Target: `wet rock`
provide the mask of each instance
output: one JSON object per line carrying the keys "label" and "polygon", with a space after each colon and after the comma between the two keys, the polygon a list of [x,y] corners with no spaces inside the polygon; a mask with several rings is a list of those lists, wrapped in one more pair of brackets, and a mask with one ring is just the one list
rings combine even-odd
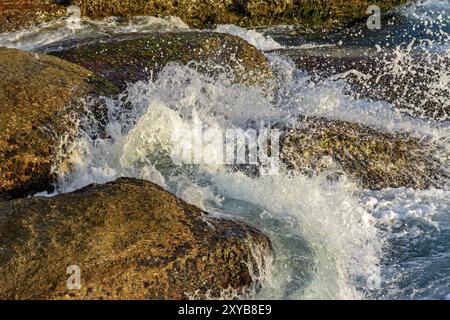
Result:
{"label": "wet rock", "polygon": [[422,51],[414,52],[400,52],[384,50],[380,52],[365,48],[342,48],[333,47],[305,50],[293,50],[289,49],[277,50],[277,52],[293,59],[298,67],[313,76],[313,81],[319,81],[323,79],[331,79],[335,80],[344,79],[349,83],[348,93],[357,98],[388,101],[395,108],[411,116],[443,121],[450,121],[450,89],[448,85],[450,61],[447,57],[437,54]]}
{"label": "wet rock", "polygon": [[[52,198],[37,197],[9,201],[0,203],[0,275],[1,280],[0,299],[184,299],[190,297],[219,297],[224,291],[248,293],[257,287],[256,277],[261,276],[264,267],[263,258],[272,251],[268,238],[255,229],[241,222],[211,217],[197,208],[186,203],[153,183],[127,178],[103,185],[92,185],[72,193],[59,195]],[[77,265],[81,273],[81,290],[71,290],[67,288],[67,267]]]}
{"label": "wet rock", "polygon": [[[189,63],[193,67],[202,72],[213,75],[225,72],[233,81],[251,84],[258,83],[265,87],[267,86],[266,82],[273,77],[269,64],[264,54],[240,38],[226,34],[207,32],[168,32],[160,33],[156,32],[145,34],[130,34],[84,40],[67,41],[43,48],[44,51],[84,67],[95,72],[111,81],[122,89],[126,89],[126,84],[148,79],[156,76],[170,61],[185,65]],[[61,47],[66,49],[56,52]]]}
{"label": "wet rock", "polygon": [[67,9],[63,6],[51,0],[3,0],[0,4],[0,33],[16,31],[20,29],[29,28],[43,22],[47,22],[67,15]]}
{"label": "wet rock", "polygon": [[[80,6],[85,16],[96,18],[106,17],[112,15],[126,17],[140,15],[167,16],[178,16],[186,23],[193,27],[200,28],[217,24],[233,24],[243,26],[254,26],[288,24],[303,24],[317,27],[341,25],[354,22],[367,16],[366,10],[375,1],[365,0],[354,0],[350,1],[336,0],[311,1],[295,0],[182,0],[155,0],[151,1],[131,0],[74,0],[74,3]],[[375,2],[385,11],[396,5],[406,2],[405,0],[381,0]]]}
{"label": "wet rock", "polygon": [[439,187],[446,183],[449,177],[449,172],[446,172],[440,158],[435,156],[439,153],[437,147],[405,134],[386,133],[359,124],[313,117],[302,117],[295,128],[290,129],[283,135],[281,145],[281,159],[290,169],[310,174],[329,170],[333,172],[338,169],[343,172],[351,179],[366,188],[376,189],[404,187],[419,188]]}
{"label": "wet rock", "polygon": [[[51,190],[52,184],[56,178],[53,169],[57,166],[64,167],[64,157],[60,155],[69,153],[65,149],[69,141],[76,133],[81,114],[84,110],[83,100],[87,100],[90,96],[105,95],[111,95],[118,90],[111,84],[81,67],[54,57],[12,49],[0,48],[0,200],[24,196],[40,191]],[[102,106],[98,105],[98,109],[92,108],[93,112],[100,112]]]}

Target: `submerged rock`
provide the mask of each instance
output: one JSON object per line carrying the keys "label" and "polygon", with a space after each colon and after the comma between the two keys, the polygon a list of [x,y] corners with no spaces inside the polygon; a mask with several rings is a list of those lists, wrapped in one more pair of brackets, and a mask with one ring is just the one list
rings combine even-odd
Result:
{"label": "submerged rock", "polygon": [[52,184],[56,178],[53,168],[63,160],[59,155],[59,151],[64,151],[68,141],[74,136],[80,119],[80,115],[84,112],[82,100],[92,95],[108,95],[113,93],[117,90],[114,86],[83,68],[55,57],[12,49],[0,48],[0,200],[24,196],[40,191],[51,190]]}
{"label": "submerged rock", "polygon": [[449,177],[449,172],[445,172],[440,159],[434,157],[437,150],[436,146],[418,140],[405,134],[385,133],[359,124],[313,117],[302,117],[295,128],[289,130],[284,134],[281,144],[281,157],[283,162],[287,164],[288,168],[310,174],[316,172],[322,172],[328,169],[340,169],[351,179],[366,188],[375,189],[405,187],[418,188],[441,187]]}
{"label": "submerged rock", "polygon": [[[43,49],[44,51],[74,63],[78,64],[103,76],[124,90],[127,82],[131,83],[155,77],[168,63],[173,62],[182,64],[195,63],[193,67],[202,72],[213,75],[225,72],[233,81],[251,84],[256,83],[265,86],[267,80],[272,78],[272,72],[264,54],[245,41],[238,37],[226,34],[209,32],[167,32],[161,33],[156,32],[144,34],[130,34],[83,40],[73,40],[55,44]],[[62,51],[55,51],[62,48]]]}
{"label": "submerged rock", "polygon": [[3,0],[0,4],[0,33],[6,32],[10,32],[34,26],[40,23],[47,22],[57,18],[62,17],[67,15],[67,10],[64,6],[57,4],[58,1],[46,0]]}
{"label": "submerged rock", "polygon": [[371,4],[378,4],[384,12],[396,5],[407,2],[403,0],[381,0],[377,1],[363,0],[353,0],[349,1],[335,0],[310,1],[296,0],[171,0],[154,0],[150,1],[132,0],[74,0],[73,2],[81,7],[82,13],[86,16],[96,18],[106,17],[112,15],[126,17],[140,15],[167,16],[178,16],[186,23],[193,27],[200,28],[217,24],[233,24],[247,27],[254,26],[288,24],[306,24],[314,27],[337,26],[354,22],[367,16],[366,11]]}
{"label": "submerged rock", "polygon": [[[152,182],[124,178],[104,185],[92,185],[72,193],[59,195],[52,198],[37,197],[9,201],[0,203],[0,275],[1,280],[0,299],[184,299],[190,297],[219,297],[224,292],[248,293],[257,287],[256,278],[262,275],[266,255],[271,255],[271,245],[268,238],[255,229],[241,222],[212,217],[179,199]],[[67,288],[67,267],[77,265],[81,273],[81,290],[71,290]]]}
{"label": "submerged rock", "polygon": [[388,101],[395,108],[414,117],[421,117],[441,121],[450,121],[450,89],[448,83],[448,79],[450,75],[450,60],[446,57],[438,54],[421,51],[416,52],[376,51],[364,48],[342,48],[330,47],[304,50],[286,49],[276,51],[281,54],[293,59],[299,69],[307,71],[312,76],[314,81],[322,79],[345,79],[349,84],[348,93],[357,98],[365,98]]}

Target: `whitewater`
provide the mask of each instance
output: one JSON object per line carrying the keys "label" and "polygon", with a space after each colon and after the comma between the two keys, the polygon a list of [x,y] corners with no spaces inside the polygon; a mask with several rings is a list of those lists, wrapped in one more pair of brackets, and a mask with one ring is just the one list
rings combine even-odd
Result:
{"label": "whitewater", "polygon": [[[403,188],[374,191],[364,189],[344,177],[332,182],[325,173],[310,177],[284,170],[250,176],[222,165],[175,166],[170,160],[173,132],[179,128],[188,127],[199,121],[209,128],[229,128],[246,129],[255,124],[291,123],[300,116],[319,116],[364,124],[389,132],[406,132],[421,139],[438,143],[446,151],[450,151],[450,123],[429,121],[396,111],[384,100],[355,99],[345,92],[345,80],[329,79],[313,83],[307,73],[297,68],[294,62],[272,50],[287,48],[302,49],[349,46],[350,40],[345,38],[319,41],[283,41],[283,36],[292,26],[284,26],[248,30],[231,25],[217,26],[216,31],[237,35],[265,52],[276,78],[275,94],[269,94],[259,87],[232,83],[221,77],[213,79],[187,66],[168,64],[156,79],[130,84],[118,99],[106,99],[110,120],[105,128],[107,139],[91,139],[98,127],[87,118],[79,137],[68,152],[75,167],[70,174],[61,171],[56,193],[71,192],[92,183],[104,183],[122,177],[135,177],[155,182],[185,200],[212,214],[230,216],[247,221],[263,231],[273,242],[275,253],[274,261],[261,280],[261,289],[250,297],[260,299],[450,299],[450,192],[449,188],[421,190]],[[445,0],[426,0],[413,3],[398,9],[397,14],[408,20],[405,25],[389,27],[370,40],[358,29],[355,41],[377,50],[393,49],[397,56],[395,68],[407,67],[414,49],[437,52],[442,59],[450,59],[450,2]],[[186,31],[190,28],[177,18],[137,17],[125,22],[113,17],[100,22],[78,18],[76,11],[71,18],[54,21],[29,30],[0,35],[0,46],[34,50],[62,40],[120,33],[158,31]],[[449,92],[450,71],[443,69],[438,83],[429,83],[429,90],[436,86]],[[125,112],[119,112],[124,102],[133,105]]]}

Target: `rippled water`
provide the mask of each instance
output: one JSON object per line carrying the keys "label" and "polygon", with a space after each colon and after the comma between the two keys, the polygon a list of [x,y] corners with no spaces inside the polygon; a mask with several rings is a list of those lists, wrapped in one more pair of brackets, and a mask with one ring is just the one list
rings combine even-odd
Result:
{"label": "rippled water", "polygon": [[[88,126],[86,134],[81,134],[73,149],[72,157],[76,169],[68,176],[62,175],[57,192],[69,192],[93,182],[107,182],[121,176],[131,176],[151,180],[165,187],[184,199],[214,214],[228,214],[238,216],[262,229],[273,241],[276,253],[274,265],[257,298],[326,299],[392,298],[401,299],[450,299],[450,195],[447,189],[416,190],[406,189],[364,190],[344,178],[333,182],[325,176],[308,177],[283,171],[253,178],[223,166],[187,166],[180,168],[167,161],[172,147],[171,135],[176,128],[187,127],[200,120],[207,128],[248,128],[250,122],[263,124],[280,122],[288,123],[300,115],[315,115],[367,124],[385,131],[402,131],[440,144],[445,153],[450,150],[450,127],[448,122],[434,122],[410,117],[393,109],[387,102],[353,98],[344,92],[345,81],[326,80],[312,84],[309,76],[286,57],[267,51],[289,47],[299,50],[324,46],[367,47],[382,50],[394,48],[407,64],[415,62],[409,58],[415,49],[436,52],[443,58],[449,58],[449,1],[428,0],[405,6],[376,34],[361,27],[320,38],[306,39],[287,26],[256,30],[247,30],[231,25],[218,26],[216,31],[236,34],[266,52],[277,79],[278,90],[276,99],[268,98],[260,88],[230,84],[222,79],[211,79],[185,66],[168,65],[157,79],[130,84],[126,92],[126,99],[134,108],[118,117],[116,111],[121,109],[122,100],[108,100],[110,121],[106,129],[110,139],[92,141]],[[33,50],[58,40],[104,34],[158,30],[187,30],[187,26],[176,18],[166,19],[142,17],[127,22],[111,19],[101,22],[82,20],[61,20],[30,30],[0,36],[0,45]],[[438,85],[448,92],[449,69],[440,71]]]}

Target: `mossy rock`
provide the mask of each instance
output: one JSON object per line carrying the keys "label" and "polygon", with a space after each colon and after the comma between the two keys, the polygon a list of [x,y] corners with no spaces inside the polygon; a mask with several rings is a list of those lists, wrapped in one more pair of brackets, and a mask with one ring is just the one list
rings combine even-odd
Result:
{"label": "mossy rock", "polygon": [[[197,208],[188,204],[151,182],[125,178],[103,185],[92,185],[72,193],[59,195],[51,198],[37,197],[0,202],[0,276],[1,280],[0,299],[185,299],[191,297],[218,297],[227,292],[250,294],[259,288],[256,280],[268,266],[257,262],[271,256],[271,244],[267,237],[257,230],[241,222],[211,217]],[[81,273],[81,290],[69,290],[67,286],[67,267],[77,265]]]}
{"label": "mossy rock", "polygon": [[[272,72],[264,54],[240,38],[227,34],[208,32],[152,32],[154,33],[117,35],[110,37],[82,40],[73,40],[55,44],[42,49],[43,50],[68,61],[78,64],[104,77],[122,89],[126,89],[126,84],[148,79],[156,76],[168,63],[173,62],[184,65],[195,62],[195,67],[198,71],[214,76],[224,72],[235,82],[250,84],[257,84],[267,88],[268,84],[273,78]],[[66,49],[56,52],[61,47]]]}
{"label": "mossy rock", "polygon": [[50,21],[62,17],[67,16],[67,9],[63,6],[51,0],[3,0],[0,4],[0,33],[7,32],[11,32],[26,28],[29,28],[41,23]]}
{"label": "mossy rock", "polygon": [[449,178],[449,172],[445,171],[441,161],[448,161],[448,155],[446,160],[441,160],[434,156],[438,150],[434,144],[428,144],[406,134],[399,134],[387,133],[359,124],[314,117],[302,117],[295,128],[289,129],[283,136],[281,146],[281,158],[288,168],[294,170],[310,174],[331,170],[341,170],[352,180],[365,188],[376,189],[405,187],[418,188],[441,187]]}
{"label": "mossy rock", "polygon": [[406,2],[406,0],[295,0],[145,0],[74,0],[74,3],[80,6],[84,15],[93,18],[100,18],[112,15],[126,17],[141,15],[166,16],[177,16],[192,27],[201,28],[217,24],[233,24],[248,27],[283,24],[301,24],[319,27],[340,26],[352,23],[367,17],[366,11],[371,4],[378,4],[383,11],[387,11],[395,6]]}
{"label": "mossy rock", "polygon": [[[13,49],[0,48],[0,199],[6,199],[24,196],[42,191],[51,190],[56,177],[53,169],[57,166],[64,166],[64,157],[59,156],[70,141],[76,134],[80,118],[85,111],[83,102],[93,96],[104,95],[111,95],[118,92],[114,86],[91,72],[81,67],[62,60],[55,57]],[[92,111],[101,111],[102,106],[98,105],[99,110]]]}
{"label": "mossy rock", "polygon": [[357,99],[371,99],[377,101],[383,100],[388,102],[396,109],[411,116],[440,121],[450,121],[450,89],[443,84],[442,79],[450,68],[450,60],[435,53],[412,53],[404,60],[398,60],[395,54],[387,49],[379,52],[373,49],[363,48],[319,48],[304,50],[287,49],[275,50],[280,54],[288,57],[294,61],[299,69],[306,71],[311,75],[314,82],[324,79],[344,79],[349,85],[346,92]]}

